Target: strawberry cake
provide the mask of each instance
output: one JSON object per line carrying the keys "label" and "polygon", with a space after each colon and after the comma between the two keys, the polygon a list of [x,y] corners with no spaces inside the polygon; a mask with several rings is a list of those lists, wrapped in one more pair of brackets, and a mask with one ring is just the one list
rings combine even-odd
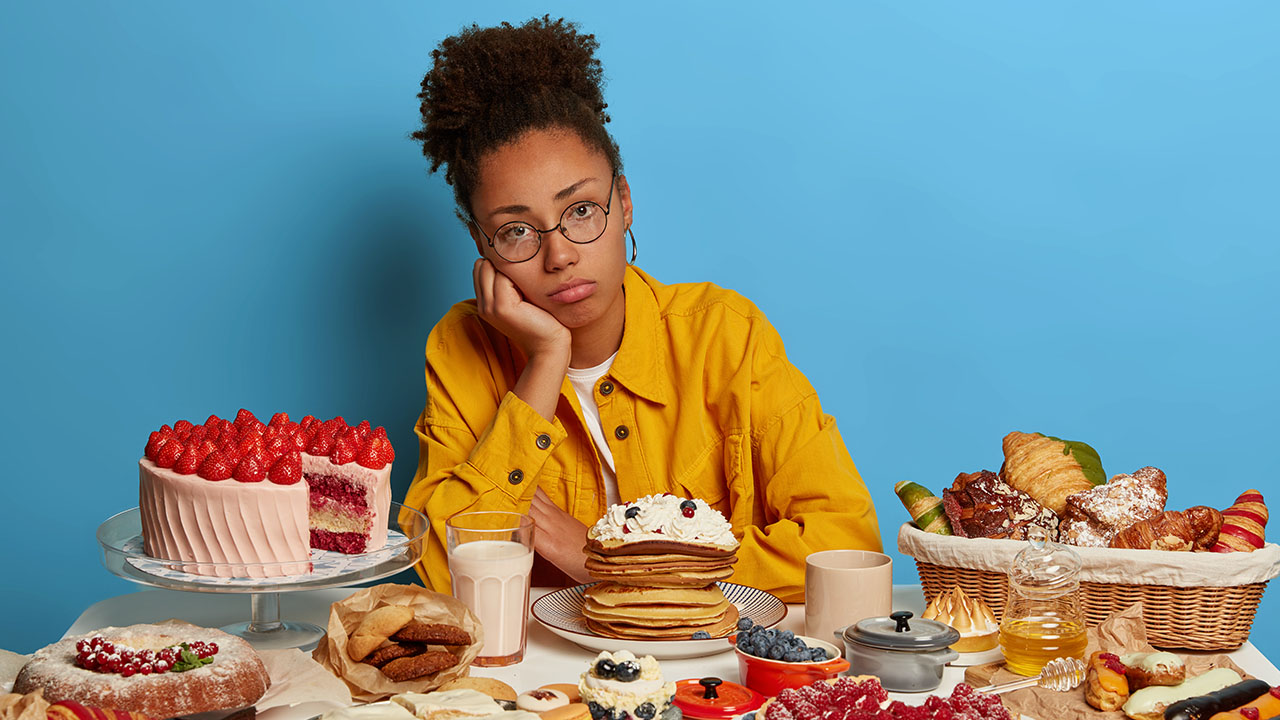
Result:
{"label": "strawberry cake", "polygon": [[383,427],[372,428],[366,420],[352,427],[340,416],[324,422],[309,415],[294,423],[285,413],[276,413],[266,425],[242,408],[232,422],[212,414],[201,426],[182,419],[151,433],[140,462],[139,500],[145,552],[152,557],[185,562],[180,569],[199,575],[266,577],[309,573],[311,548],[352,554],[376,550],[386,543],[391,496],[390,475],[394,452]]}

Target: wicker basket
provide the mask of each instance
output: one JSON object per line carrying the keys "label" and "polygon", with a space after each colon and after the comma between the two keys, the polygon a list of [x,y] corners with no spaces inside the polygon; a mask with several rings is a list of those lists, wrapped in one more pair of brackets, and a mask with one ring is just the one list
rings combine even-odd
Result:
{"label": "wicker basket", "polygon": [[[1224,651],[1239,648],[1247,639],[1267,581],[1221,586],[1190,586],[1093,582],[1081,579],[1081,599],[1088,626],[1093,626],[1138,602],[1142,603],[1144,623],[1150,644],[1157,648]],[[966,594],[982,598],[999,618],[1002,614],[1008,591],[1007,574],[989,569],[959,567],[929,562],[935,558],[915,547],[915,560],[926,599],[959,585]],[[940,537],[942,543],[996,542],[1013,544],[1020,548],[1024,544],[1011,541],[972,540]],[[1131,563],[1133,577],[1148,577],[1153,574],[1139,560]],[[1258,564],[1273,565],[1275,552],[1257,553]],[[1261,577],[1280,575],[1280,568],[1262,566]],[[912,555],[903,545],[900,533],[900,549]],[[904,532],[921,533],[914,526]],[[1119,551],[1123,552],[1154,553],[1161,551]]]}

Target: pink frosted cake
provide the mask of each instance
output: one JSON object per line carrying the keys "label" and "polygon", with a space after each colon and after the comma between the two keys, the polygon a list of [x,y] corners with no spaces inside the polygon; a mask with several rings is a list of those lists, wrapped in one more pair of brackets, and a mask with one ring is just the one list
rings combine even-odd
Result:
{"label": "pink frosted cake", "polygon": [[383,427],[372,428],[367,421],[351,427],[339,416],[324,423],[309,415],[296,423],[278,412],[267,425],[242,408],[233,422],[212,415],[202,426],[182,420],[152,433],[140,463],[140,508],[145,552],[152,557],[185,562],[181,569],[195,574],[260,577],[309,573],[310,548],[357,554],[377,549],[386,543],[391,494],[390,475],[394,452]]}

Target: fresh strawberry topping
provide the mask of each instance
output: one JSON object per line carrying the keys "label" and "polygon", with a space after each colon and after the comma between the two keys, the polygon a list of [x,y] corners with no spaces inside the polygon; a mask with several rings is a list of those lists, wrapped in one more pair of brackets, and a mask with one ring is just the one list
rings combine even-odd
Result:
{"label": "fresh strawberry topping", "polygon": [[355,461],[359,448],[359,443],[358,439],[353,439],[349,436],[345,434],[338,438],[329,457],[331,462],[340,465]]}
{"label": "fresh strawberry topping", "polygon": [[258,420],[252,412],[242,407],[237,413],[234,423],[239,429]]}
{"label": "fresh strawberry topping", "polygon": [[307,451],[310,454],[320,456],[327,456],[333,451],[335,443],[335,438],[334,434],[327,432],[325,428],[321,428],[315,435],[308,446]]}
{"label": "fresh strawberry topping", "polygon": [[315,416],[309,414],[304,416],[300,422],[301,427],[305,428],[309,428],[313,425],[319,422]]}
{"label": "fresh strawberry topping", "polygon": [[229,479],[232,475],[232,466],[223,453],[219,450],[211,453],[201,462],[197,473],[204,479],[212,481],[219,481]]}
{"label": "fresh strawberry topping", "polygon": [[173,427],[174,431],[180,435],[190,433],[194,426],[190,421],[184,419],[175,422]]}
{"label": "fresh strawberry topping", "polygon": [[292,485],[302,480],[301,455],[299,451],[295,450],[281,456],[271,468],[268,477],[271,482],[281,485]]}
{"label": "fresh strawberry topping", "polygon": [[158,455],[159,448],[166,440],[159,431],[152,431],[144,450],[144,455],[154,462]]}
{"label": "fresh strawberry topping", "polygon": [[175,464],[182,451],[182,443],[175,437],[172,441],[166,442],[159,448],[155,462],[158,467],[165,468],[172,468]]}
{"label": "fresh strawberry topping", "polygon": [[266,478],[264,464],[260,453],[250,453],[245,455],[236,467],[233,476],[237,481],[244,482],[261,482]]}
{"label": "fresh strawberry topping", "polygon": [[289,417],[287,413],[283,412],[278,412],[273,414],[268,426],[275,427],[289,424]]}
{"label": "fresh strawberry topping", "polygon": [[362,420],[355,428],[358,433],[361,440],[365,440],[372,431],[372,428],[368,420]]}
{"label": "fresh strawberry topping", "polygon": [[183,475],[191,475],[196,473],[200,460],[200,446],[193,444],[188,444],[183,450],[182,454],[175,463],[173,467],[174,471]]}

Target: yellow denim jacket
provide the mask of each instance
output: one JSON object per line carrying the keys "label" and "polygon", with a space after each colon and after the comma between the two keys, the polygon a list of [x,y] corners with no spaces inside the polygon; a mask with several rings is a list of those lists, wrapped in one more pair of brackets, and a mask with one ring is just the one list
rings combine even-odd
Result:
{"label": "yellow denim jacket", "polygon": [[[727,516],[741,542],[732,582],[767,590],[792,603],[804,600],[804,558],[813,551],[838,548],[882,549],[872,500],[831,418],[823,413],[813,386],[786,358],[781,338],[762,313],[743,296],[710,283],[665,285],[631,266],[625,275],[625,327],[621,347],[609,371],[594,390],[623,501],[661,492],[701,498]],[[549,422],[511,392],[525,360],[502,334],[480,321],[473,299],[454,306],[431,332],[426,348],[427,403],[415,428],[420,442],[419,466],[404,503],[427,514],[432,529],[423,562],[416,568],[427,586],[448,593],[450,585],[444,539],[446,517],[469,509],[528,512],[535,490],[541,486],[553,502],[589,527],[606,511],[600,457],[583,423],[580,405],[570,382],[565,379],[554,420]]]}

